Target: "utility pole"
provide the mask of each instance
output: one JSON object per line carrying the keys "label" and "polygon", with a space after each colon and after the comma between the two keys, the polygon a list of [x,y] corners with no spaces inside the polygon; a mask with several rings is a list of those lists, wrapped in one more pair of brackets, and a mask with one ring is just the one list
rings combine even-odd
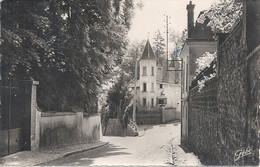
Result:
{"label": "utility pole", "polygon": [[134,87],[134,94],[133,109],[133,122],[136,123],[136,95],[137,97],[136,93],[136,89],[137,75],[137,57],[138,53],[136,52],[139,50],[136,50],[135,63],[135,72]]}
{"label": "utility pole", "polygon": [[168,68],[168,32],[169,34],[168,29],[168,15],[166,15],[166,49],[167,63],[167,70]]}

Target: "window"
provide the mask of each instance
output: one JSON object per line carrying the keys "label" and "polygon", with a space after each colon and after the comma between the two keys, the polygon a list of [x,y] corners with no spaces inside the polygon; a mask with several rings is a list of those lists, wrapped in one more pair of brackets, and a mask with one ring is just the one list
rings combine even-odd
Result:
{"label": "window", "polygon": [[185,68],[180,72],[182,73],[181,78],[181,83],[182,81],[181,85],[182,84],[181,92],[184,92],[184,87],[185,89],[184,85],[185,87],[184,80],[185,75],[184,77],[185,73]]}
{"label": "window", "polygon": [[160,89],[162,89],[163,88],[163,84],[160,84]]}
{"label": "window", "polygon": [[188,113],[188,106],[186,106],[186,112],[185,110],[186,114],[185,113],[186,117],[186,121],[188,121],[188,115],[187,117]]}
{"label": "window", "polygon": [[151,76],[154,76],[154,67],[152,67],[151,70]]}
{"label": "window", "polygon": [[188,64],[186,64],[186,83],[185,81],[186,85],[186,91],[188,91],[189,80],[188,79]]}
{"label": "window", "polygon": [[163,99],[159,99],[159,104],[164,104],[164,103]]}
{"label": "window", "polygon": [[151,101],[151,106],[154,107],[154,98],[152,98]]}
{"label": "window", "polygon": [[143,76],[147,76],[147,67],[143,67]]}
{"label": "window", "polygon": [[146,98],[143,98],[143,106],[146,106]]}
{"label": "window", "polygon": [[151,91],[154,91],[154,83],[151,83]]}
{"label": "window", "polygon": [[162,105],[167,105],[167,98],[157,98],[157,104]]}
{"label": "window", "polygon": [[143,92],[146,92],[146,83],[143,83]]}

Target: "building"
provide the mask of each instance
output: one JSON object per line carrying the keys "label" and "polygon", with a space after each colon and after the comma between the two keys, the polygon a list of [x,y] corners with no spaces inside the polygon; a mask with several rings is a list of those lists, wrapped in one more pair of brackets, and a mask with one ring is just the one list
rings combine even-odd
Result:
{"label": "building", "polygon": [[[194,11],[195,5],[191,2],[187,5],[188,25],[188,37],[182,49],[180,56],[183,61],[182,80],[181,85],[182,89],[181,94],[181,141],[182,145],[187,144],[188,138],[188,126],[189,128],[188,121],[188,112],[189,88],[194,77],[195,77],[196,67],[196,59],[201,56],[206,52],[215,52],[217,48],[217,42],[213,37],[213,33],[211,29],[207,24],[210,20],[206,20],[203,24],[197,22],[194,26]],[[203,12],[199,13],[202,14]]]}
{"label": "building", "polygon": [[177,82],[175,73],[171,71],[167,71],[167,62],[160,62],[155,55],[150,44],[149,40],[147,40],[144,50],[141,57],[138,61],[136,88],[136,92],[137,96],[136,98],[137,104],[137,108],[145,108],[149,110],[161,105],[165,106],[165,108],[172,107],[176,108],[177,112],[180,112],[181,108],[180,107],[180,99],[181,85]]}
{"label": "building", "polygon": [[[189,85],[182,85],[187,86],[188,90],[183,92],[188,93],[184,101],[189,109],[183,112],[187,112],[185,119],[183,119],[183,126],[186,126],[188,131],[182,132],[182,144],[187,144],[190,151],[194,152],[206,165],[247,166],[255,166],[259,165],[259,140],[258,135],[259,127],[257,126],[259,117],[258,118],[260,99],[260,28],[260,0],[250,0],[248,1],[241,1],[236,5],[240,5],[242,14],[241,17],[231,18],[237,20],[227,33],[220,33],[216,34],[218,43],[217,46],[216,59],[211,63],[210,67],[206,67],[200,74],[193,78],[192,63],[191,59],[193,54],[188,54],[187,71],[188,75],[184,80]],[[205,81],[202,89],[200,89],[200,82],[208,76],[214,73],[216,73],[211,78]],[[189,79],[193,79],[191,86]],[[189,39],[187,39],[187,44],[189,44]],[[224,9],[228,6],[222,6]],[[185,57],[184,52],[182,56]]]}

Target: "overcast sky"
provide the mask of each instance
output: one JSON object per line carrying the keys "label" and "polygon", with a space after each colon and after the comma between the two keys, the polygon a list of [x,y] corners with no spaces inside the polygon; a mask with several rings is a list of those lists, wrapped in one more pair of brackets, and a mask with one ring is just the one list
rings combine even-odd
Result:
{"label": "overcast sky", "polygon": [[[187,13],[186,6],[189,2],[189,0],[142,0],[144,5],[144,6],[141,10],[137,8],[135,10],[135,14],[132,20],[132,25],[128,35],[130,42],[136,41],[146,40],[148,37],[148,33],[150,33],[149,38],[151,41],[154,35],[154,34],[157,29],[160,29],[161,33],[165,36],[165,18],[164,14],[169,15],[170,19],[169,18],[170,25],[169,23],[169,28],[181,33],[187,26]],[[195,10],[194,21],[197,18],[200,11],[208,9],[211,5],[211,4],[219,0],[192,0],[193,4],[195,4]],[[139,1],[141,0],[134,0]]]}

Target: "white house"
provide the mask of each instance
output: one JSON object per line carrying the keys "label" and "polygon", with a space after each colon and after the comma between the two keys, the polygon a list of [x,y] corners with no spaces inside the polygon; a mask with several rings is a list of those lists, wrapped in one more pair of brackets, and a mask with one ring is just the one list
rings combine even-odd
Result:
{"label": "white house", "polygon": [[175,73],[167,70],[167,62],[160,62],[155,55],[150,44],[149,40],[147,40],[146,45],[143,52],[141,57],[138,61],[137,80],[136,84],[137,104],[140,107],[144,107],[148,109],[151,109],[159,105],[165,105],[165,107],[172,107],[176,108],[177,112],[180,112],[181,108],[180,104],[181,102],[181,87],[180,83],[176,82]]}

